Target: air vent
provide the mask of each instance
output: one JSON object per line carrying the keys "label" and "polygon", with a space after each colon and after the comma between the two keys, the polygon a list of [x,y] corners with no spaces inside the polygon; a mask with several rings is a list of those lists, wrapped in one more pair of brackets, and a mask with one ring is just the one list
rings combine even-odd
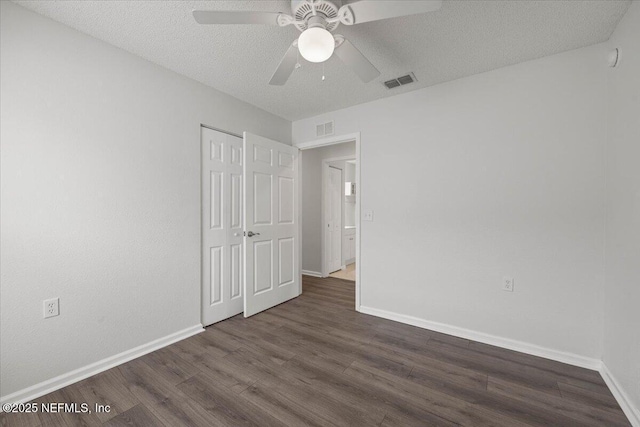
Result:
{"label": "air vent", "polygon": [[330,122],[319,124],[316,127],[316,135],[317,137],[324,136],[333,135],[334,131],[334,123],[335,122],[331,121]]}
{"label": "air vent", "polygon": [[388,89],[392,89],[400,86],[403,85],[409,84],[414,82],[417,81],[414,74],[413,73],[409,73],[409,74],[390,80],[384,82],[384,84]]}
{"label": "air vent", "polygon": [[384,84],[388,89],[392,89],[393,88],[398,87],[401,85],[400,82],[396,79],[392,79],[394,80],[391,80],[384,82]]}

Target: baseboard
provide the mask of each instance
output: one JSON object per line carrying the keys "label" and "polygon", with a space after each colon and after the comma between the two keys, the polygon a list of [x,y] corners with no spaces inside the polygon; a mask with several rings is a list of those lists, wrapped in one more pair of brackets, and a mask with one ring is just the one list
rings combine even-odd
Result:
{"label": "baseboard", "polygon": [[321,273],[319,272],[307,270],[303,270],[300,272],[304,275],[315,277],[319,277],[319,278],[323,277]]}
{"label": "baseboard", "polygon": [[24,403],[99,373],[156,350],[204,331],[202,325],[198,324],[142,345],[96,362],[86,366],[61,375],[5,396],[0,397],[0,404],[9,403]]}
{"label": "baseboard", "polygon": [[631,400],[624,391],[623,389],[604,363],[603,361],[601,364],[600,372],[605,382],[633,427],[640,427],[640,410],[634,406]]}
{"label": "baseboard", "polygon": [[599,370],[602,363],[599,359],[591,358],[567,352],[552,349],[524,342],[471,330],[437,322],[430,321],[411,316],[396,313],[370,307],[360,306],[360,312],[371,315],[443,333],[504,348],[576,366],[594,370]]}

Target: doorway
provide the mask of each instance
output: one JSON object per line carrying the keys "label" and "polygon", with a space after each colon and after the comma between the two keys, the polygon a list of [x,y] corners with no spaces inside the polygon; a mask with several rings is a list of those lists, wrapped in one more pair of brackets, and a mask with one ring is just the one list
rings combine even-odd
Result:
{"label": "doorway", "polygon": [[[355,289],[355,307],[358,311],[360,305],[359,290],[359,243],[360,235],[359,224],[360,201],[359,182],[359,133],[342,137],[334,137],[295,145],[300,149],[301,180],[302,250],[302,275],[318,278],[311,281],[320,286],[324,281],[317,279],[327,278],[327,286],[333,286],[337,283],[344,283],[345,289]],[[310,277],[305,280],[309,283]],[[333,281],[330,285],[329,278]]]}

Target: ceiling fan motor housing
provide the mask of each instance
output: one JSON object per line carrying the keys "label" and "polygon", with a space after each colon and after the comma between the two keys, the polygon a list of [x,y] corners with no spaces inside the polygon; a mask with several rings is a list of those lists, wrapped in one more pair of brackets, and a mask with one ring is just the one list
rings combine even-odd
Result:
{"label": "ceiling fan motor housing", "polygon": [[[318,26],[318,17],[324,20],[336,18],[342,2],[339,0],[292,0],[291,4],[293,17],[296,21],[294,25],[301,31],[303,31],[310,27]],[[324,28],[329,31],[335,30],[339,24],[339,20],[338,22],[324,23]],[[315,7],[316,16],[314,18],[313,11]]]}

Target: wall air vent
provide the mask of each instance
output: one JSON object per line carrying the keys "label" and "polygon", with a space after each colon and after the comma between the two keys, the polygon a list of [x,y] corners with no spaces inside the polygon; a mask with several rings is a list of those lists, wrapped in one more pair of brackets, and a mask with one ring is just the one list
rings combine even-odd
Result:
{"label": "wall air vent", "polygon": [[409,73],[409,74],[390,80],[384,82],[384,84],[388,89],[392,89],[400,86],[412,83],[416,81],[417,81],[414,74],[413,73]]}
{"label": "wall air vent", "polygon": [[334,123],[335,122],[332,121],[321,124],[316,125],[316,135],[317,137],[333,135],[334,131]]}

